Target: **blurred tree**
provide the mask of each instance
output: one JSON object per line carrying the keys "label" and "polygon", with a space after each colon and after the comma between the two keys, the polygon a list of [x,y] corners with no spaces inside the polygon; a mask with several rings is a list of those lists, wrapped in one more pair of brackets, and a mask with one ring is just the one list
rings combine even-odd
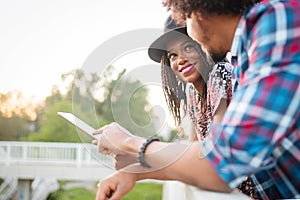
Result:
{"label": "blurred tree", "polygon": [[12,90],[14,91],[10,91],[5,94],[0,94],[0,106],[1,104],[0,110],[1,116],[9,118],[15,116],[22,117],[30,120],[34,120],[36,117],[36,108],[34,104],[32,103],[32,99],[28,99],[24,98],[22,92],[17,90]]}
{"label": "blurred tree", "polygon": [[[63,120],[62,118],[57,115],[57,112],[73,112],[73,107],[78,107],[75,102],[72,101],[72,92],[75,75],[74,74],[82,72],[78,71],[72,71],[62,75],[62,80],[65,81],[71,77],[72,80],[66,85],[67,89],[65,94],[63,94],[58,86],[53,86],[52,90],[51,95],[47,97],[45,101],[45,105],[40,112],[38,123],[39,130],[31,133],[28,138],[29,141],[34,141],[57,142],[82,142],[83,140],[86,142],[90,142],[91,138],[79,131],[72,125]],[[87,112],[83,112],[83,107],[79,117],[86,121],[91,114]],[[82,98],[87,98],[85,93]]]}
{"label": "blurred tree", "polygon": [[0,140],[3,141],[12,141],[21,140],[25,137],[26,137],[29,132],[28,121],[27,119],[20,117],[17,116],[5,117],[2,115],[0,117]]}
{"label": "blurred tree", "polygon": [[148,96],[149,90],[145,86],[144,88],[140,81],[135,80],[131,77],[125,77],[126,70],[121,71],[120,73],[116,73],[115,69],[111,66],[102,74],[102,78],[99,83],[98,88],[102,91],[102,95],[98,100],[100,101],[95,106],[97,114],[103,118],[103,116],[110,122],[116,121],[117,122],[126,128],[131,132],[136,135],[142,136],[146,136],[153,135],[154,125],[152,121],[152,117],[149,108]]}
{"label": "blurred tree", "polygon": [[39,107],[38,105],[34,105],[31,100],[24,98],[21,92],[16,90],[15,90],[2,94],[0,92],[0,106],[1,104],[0,111],[0,140],[4,141],[21,140],[27,137],[28,134],[31,127],[34,126],[34,123],[37,118],[36,112]]}
{"label": "blurred tree", "polygon": [[[102,126],[111,122],[116,121],[134,133],[142,133],[145,135],[152,133],[153,129],[152,124],[148,125],[151,120],[147,111],[148,103],[148,90],[142,87],[140,82],[121,78],[125,75],[125,70],[121,72],[117,72],[111,65],[100,78],[97,74],[86,74],[80,70],[76,70],[62,75],[62,80],[67,82],[65,95],[55,85],[52,90],[52,94],[46,99],[44,108],[39,113],[37,127],[41,127],[38,131],[32,132],[27,139],[33,141],[66,142],[73,142],[90,141],[90,139],[80,132],[77,132],[73,126],[66,122],[57,115],[57,111],[69,112],[73,112],[84,121],[96,128]],[[143,128],[147,125],[147,129]]]}
{"label": "blurred tree", "polygon": [[71,125],[62,121],[62,119],[58,117],[57,112],[60,111],[65,111],[70,112],[71,110],[71,102],[69,101],[63,100],[59,100],[59,101],[46,105],[44,112],[43,118],[40,121],[39,127],[40,125],[41,129],[37,132],[33,132],[29,135],[28,140],[31,141],[36,141],[59,142],[78,142],[79,138],[74,134],[76,132],[74,127]]}

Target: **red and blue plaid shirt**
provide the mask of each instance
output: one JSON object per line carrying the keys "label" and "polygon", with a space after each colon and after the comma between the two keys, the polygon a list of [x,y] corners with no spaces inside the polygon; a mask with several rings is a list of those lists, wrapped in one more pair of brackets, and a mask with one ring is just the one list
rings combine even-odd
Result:
{"label": "red and blue plaid shirt", "polygon": [[231,51],[233,56],[232,63],[235,67],[234,72],[237,85],[234,92],[233,98],[224,117],[222,125],[213,124],[211,128],[213,132],[203,143],[203,149],[206,153],[207,157],[223,179],[233,188],[243,181],[249,175],[259,199],[300,198],[300,76],[300,0],[266,0],[248,10],[240,20],[235,36]]}

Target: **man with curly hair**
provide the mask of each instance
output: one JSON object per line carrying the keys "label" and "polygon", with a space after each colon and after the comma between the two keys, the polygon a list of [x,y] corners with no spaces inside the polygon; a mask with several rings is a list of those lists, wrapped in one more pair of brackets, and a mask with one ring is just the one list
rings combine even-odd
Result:
{"label": "man with curly hair", "polygon": [[100,182],[96,199],[119,199],[132,189],[136,181],[144,179],[178,180],[201,189],[223,192],[230,192],[249,177],[250,182],[254,189],[258,199],[291,199],[300,198],[300,60],[300,0],[166,0],[163,4],[171,10],[175,19],[187,25],[189,35],[201,44],[216,62],[222,59],[230,51],[232,56],[231,62],[235,66],[233,82],[234,94],[221,124],[211,124],[209,136],[202,142],[194,142],[187,148],[182,144],[172,144],[158,141],[152,138],[147,139],[134,136],[115,123],[111,124],[100,129],[94,133],[103,135],[98,142],[99,152],[106,154],[121,155],[131,154],[140,158],[140,163],[132,170],[127,169],[118,172]]}
{"label": "man with curly hair", "polygon": [[267,0],[263,1],[251,0],[242,1],[238,0],[167,0],[164,4],[171,10],[175,19],[180,22],[187,24],[189,35],[203,46],[215,60],[222,59],[229,50],[232,55],[232,64],[236,66],[235,71],[235,93],[222,125],[218,126],[220,136],[213,151],[209,153],[207,157],[218,173],[231,187],[237,186],[243,176],[248,174],[258,199],[300,198],[300,121],[299,116],[300,106],[300,88],[299,84],[300,76],[300,2],[296,0],[281,1],[277,0]]}

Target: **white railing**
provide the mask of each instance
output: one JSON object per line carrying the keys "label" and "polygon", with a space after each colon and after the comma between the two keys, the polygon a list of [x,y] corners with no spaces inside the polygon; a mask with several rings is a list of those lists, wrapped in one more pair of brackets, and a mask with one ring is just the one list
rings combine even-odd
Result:
{"label": "white railing", "polygon": [[105,165],[112,166],[112,160],[110,156],[106,156],[97,152],[97,146],[87,143],[61,143],[39,142],[6,142],[0,141],[0,165],[4,165],[8,166],[14,164],[36,164],[43,165],[41,164],[54,165],[75,165],[78,167],[84,166],[99,165],[99,163]]}

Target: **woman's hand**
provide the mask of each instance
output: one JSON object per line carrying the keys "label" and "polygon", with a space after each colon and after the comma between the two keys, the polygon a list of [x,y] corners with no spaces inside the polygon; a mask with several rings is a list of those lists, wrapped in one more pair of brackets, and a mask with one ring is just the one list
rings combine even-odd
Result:
{"label": "woman's hand", "polygon": [[[127,130],[121,126],[117,123],[114,122],[99,129],[94,132],[93,135],[101,135],[98,140],[94,140],[93,143],[98,145],[98,151],[101,153],[108,155],[125,155],[135,153],[137,153],[144,140],[144,139],[141,138],[133,135]],[[135,143],[131,142],[135,141]]]}
{"label": "woman's hand", "polygon": [[112,175],[100,181],[98,185],[98,188],[96,196],[96,200],[119,200],[129,192],[132,190],[136,182],[136,178],[134,173],[118,172],[117,172]]}

